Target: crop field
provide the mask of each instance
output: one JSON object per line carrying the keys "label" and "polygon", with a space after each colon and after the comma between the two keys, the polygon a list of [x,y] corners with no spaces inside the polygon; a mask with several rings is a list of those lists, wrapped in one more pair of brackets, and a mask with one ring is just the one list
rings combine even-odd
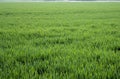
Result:
{"label": "crop field", "polygon": [[55,2],[51,3],[45,2],[41,3],[0,3],[0,79],[120,79],[120,3],[109,2],[107,3],[102,2],[100,3],[92,2],[94,3],[81,3],[61,2],[59,3]]}

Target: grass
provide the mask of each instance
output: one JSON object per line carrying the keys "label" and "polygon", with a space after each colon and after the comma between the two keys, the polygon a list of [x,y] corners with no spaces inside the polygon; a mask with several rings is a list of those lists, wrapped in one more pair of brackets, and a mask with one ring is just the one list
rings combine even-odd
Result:
{"label": "grass", "polygon": [[108,2],[110,3],[0,3],[0,79],[119,79],[120,77],[120,3],[114,3]]}

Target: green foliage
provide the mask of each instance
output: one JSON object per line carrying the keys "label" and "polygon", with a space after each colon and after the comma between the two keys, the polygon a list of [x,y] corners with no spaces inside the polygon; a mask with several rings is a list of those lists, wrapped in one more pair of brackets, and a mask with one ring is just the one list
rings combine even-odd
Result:
{"label": "green foliage", "polygon": [[120,77],[120,3],[0,3],[0,79],[119,79]]}

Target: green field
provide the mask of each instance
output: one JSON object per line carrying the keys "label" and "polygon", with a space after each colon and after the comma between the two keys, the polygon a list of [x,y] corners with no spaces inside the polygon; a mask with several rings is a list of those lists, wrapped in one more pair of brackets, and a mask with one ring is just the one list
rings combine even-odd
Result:
{"label": "green field", "polygon": [[0,3],[0,79],[120,79],[120,3],[97,3],[92,3]]}

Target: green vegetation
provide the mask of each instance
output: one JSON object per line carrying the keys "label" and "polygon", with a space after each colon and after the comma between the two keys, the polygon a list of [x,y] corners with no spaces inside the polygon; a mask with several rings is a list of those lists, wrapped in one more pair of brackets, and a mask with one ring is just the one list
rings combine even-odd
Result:
{"label": "green vegetation", "polygon": [[120,3],[0,3],[0,79],[119,79],[120,77]]}

